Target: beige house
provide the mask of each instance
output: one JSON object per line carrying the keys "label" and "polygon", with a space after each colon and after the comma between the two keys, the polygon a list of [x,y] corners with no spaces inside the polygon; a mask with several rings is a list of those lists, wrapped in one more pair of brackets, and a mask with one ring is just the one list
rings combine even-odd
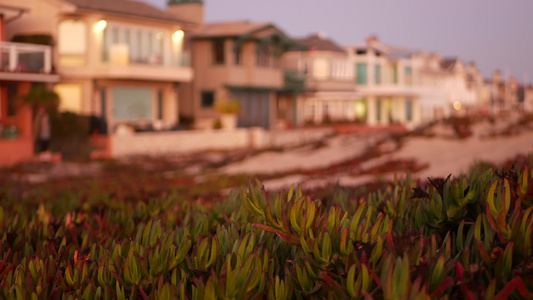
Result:
{"label": "beige house", "polygon": [[192,36],[191,47],[192,55],[192,65],[195,71],[194,81],[184,93],[181,98],[180,107],[182,116],[194,119],[196,128],[212,128],[220,114],[215,111],[215,102],[220,101],[238,99],[241,105],[241,111],[238,117],[238,127],[259,127],[270,129],[283,122],[292,122],[294,105],[293,97],[286,97],[282,95],[285,85],[284,74],[281,62],[281,56],[292,44],[292,40],[274,25],[269,23],[254,23],[246,21],[236,21],[219,23],[205,24]]}
{"label": "beige house", "polygon": [[491,101],[492,113],[507,112],[509,111],[521,109],[523,103],[521,98],[519,94],[520,86],[517,80],[513,77],[507,78],[501,74],[500,70],[495,70],[491,79],[489,83],[491,87]]}
{"label": "beige house", "polygon": [[344,49],[331,40],[321,35],[312,35],[306,38],[294,40],[297,44],[301,45],[301,49],[296,49],[283,54],[283,64],[287,72],[292,72],[293,76],[299,76],[303,81],[303,88],[298,97],[298,116],[297,121],[298,125],[305,123],[316,123],[346,121],[356,121],[357,117],[362,117],[361,115],[357,116],[360,95],[355,92],[355,87],[353,65],[349,63],[348,55]]}
{"label": "beige house", "polygon": [[409,125],[415,125],[421,123],[420,104],[420,96],[416,86],[419,81],[420,75],[413,64],[412,56],[414,52],[404,48],[382,44],[374,35],[366,40],[366,44],[347,47],[350,62],[354,67],[356,90],[362,94],[356,113],[358,117],[370,125],[386,125],[392,123],[399,123]]}
{"label": "beige house", "polygon": [[26,18],[8,25],[10,35],[7,39],[23,40],[30,41],[41,36],[47,36],[54,47],[53,55],[56,69],[61,75],[61,82],[55,86],[55,91],[61,96],[60,110],[97,116],[102,122],[93,130],[103,132],[113,132],[118,125],[125,123],[148,129],[152,128],[161,129],[173,127],[178,123],[178,99],[180,84],[190,82],[194,75],[189,61],[190,55],[185,42],[190,30],[195,28],[196,24],[183,20],[176,11],[185,12],[189,9],[186,5],[176,9],[179,3],[169,4],[169,9],[165,12],[142,2],[123,0],[2,0],[32,7]]}

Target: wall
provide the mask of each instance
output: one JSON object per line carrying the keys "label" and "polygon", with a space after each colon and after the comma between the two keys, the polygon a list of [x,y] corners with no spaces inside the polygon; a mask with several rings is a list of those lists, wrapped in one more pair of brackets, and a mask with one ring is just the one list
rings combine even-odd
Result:
{"label": "wall", "polygon": [[18,137],[13,139],[6,139],[0,138],[0,166],[10,166],[28,159],[33,156],[33,141],[31,137]]}
{"label": "wall", "polygon": [[280,67],[265,67],[257,66],[256,61],[256,42],[244,42],[241,56],[242,64],[234,65],[233,48],[233,42],[229,39],[225,39],[225,60],[224,64],[217,65],[212,63],[211,58],[211,41],[206,39],[199,39],[193,41],[193,63],[195,71],[195,79],[192,96],[195,103],[194,112],[196,118],[215,118],[219,115],[211,108],[201,108],[201,102],[200,95],[202,91],[215,91],[215,101],[228,96],[225,85],[279,88],[283,87],[283,73]]}
{"label": "wall", "polygon": [[28,159],[32,157],[34,149],[32,130],[32,112],[29,106],[19,106],[17,109],[17,115],[13,118],[16,122],[12,122],[17,125],[19,130],[19,134],[16,138],[10,139],[5,139],[0,137],[0,166],[10,166]]}
{"label": "wall", "polygon": [[267,131],[260,128],[252,128],[248,129],[240,129],[228,131],[222,130],[204,130],[190,131],[156,132],[135,133],[122,135],[110,135],[112,152],[112,157],[121,157],[131,155],[158,155],[188,153],[210,150],[228,150],[248,148],[256,148],[256,149],[287,146],[296,146],[304,143],[321,140],[326,136],[333,134],[334,129],[304,129],[271,131]]}

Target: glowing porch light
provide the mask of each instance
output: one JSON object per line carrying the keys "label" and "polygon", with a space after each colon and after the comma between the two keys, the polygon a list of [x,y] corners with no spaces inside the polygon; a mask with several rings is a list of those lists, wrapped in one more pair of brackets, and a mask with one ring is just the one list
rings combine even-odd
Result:
{"label": "glowing porch light", "polygon": [[460,102],[459,101],[455,101],[453,104],[453,108],[457,111],[459,111],[460,110],[462,106]]}
{"label": "glowing porch light", "polygon": [[184,38],[184,34],[183,30],[178,30],[176,31],[175,31],[172,37],[174,41],[177,41],[175,42],[182,40],[183,36]]}
{"label": "glowing porch light", "polygon": [[103,31],[107,26],[107,22],[105,20],[102,20],[98,21],[95,25],[95,29],[99,31]]}

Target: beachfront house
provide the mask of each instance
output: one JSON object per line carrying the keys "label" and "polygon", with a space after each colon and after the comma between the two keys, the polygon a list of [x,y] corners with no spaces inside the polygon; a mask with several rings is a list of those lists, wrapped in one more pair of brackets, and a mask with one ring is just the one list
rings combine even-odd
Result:
{"label": "beachfront house", "polygon": [[9,28],[18,22],[23,22],[31,12],[30,6],[22,6],[19,1],[0,5],[0,166],[9,166],[31,158],[34,154],[33,121],[32,108],[22,100],[34,84],[49,85],[59,81],[59,76],[53,71],[52,46],[33,43],[17,43],[8,41],[13,34]]}

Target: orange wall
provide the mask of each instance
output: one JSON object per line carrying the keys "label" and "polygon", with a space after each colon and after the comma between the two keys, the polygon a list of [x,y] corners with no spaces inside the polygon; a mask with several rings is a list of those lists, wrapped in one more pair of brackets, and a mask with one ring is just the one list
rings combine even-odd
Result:
{"label": "orange wall", "polygon": [[[7,92],[5,86],[1,87],[2,116],[0,116],[0,120],[4,126],[6,124],[13,124],[17,126],[19,130],[19,135],[13,139],[8,139],[0,138],[0,166],[7,166],[15,164],[28,159],[33,156],[34,149],[32,129],[32,124],[33,124],[31,107],[21,104],[17,108],[16,115],[10,118],[6,118],[7,104]],[[18,86],[18,91],[19,95],[23,95],[27,93],[31,83],[27,82],[20,82]]]}
{"label": "orange wall", "polygon": [[28,159],[33,156],[33,141],[31,138],[19,137],[15,139],[0,139],[0,166],[10,166]]}

